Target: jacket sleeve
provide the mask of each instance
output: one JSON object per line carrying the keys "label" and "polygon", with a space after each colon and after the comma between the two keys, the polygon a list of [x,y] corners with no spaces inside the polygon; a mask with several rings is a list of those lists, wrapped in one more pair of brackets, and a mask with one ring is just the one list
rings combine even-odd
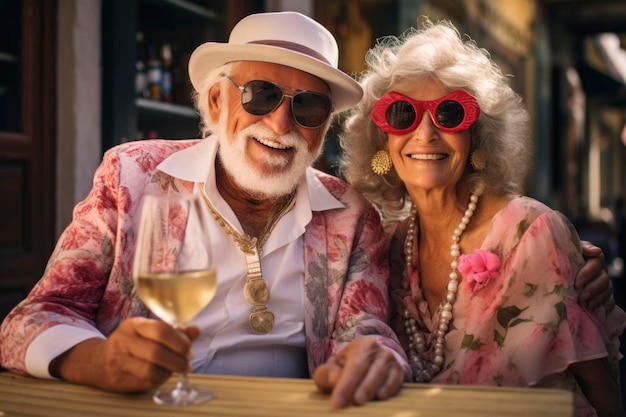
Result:
{"label": "jacket sleeve", "polygon": [[[72,221],[62,234],[49,260],[43,276],[27,296],[5,319],[0,330],[0,362],[3,367],[19,373],[27,373],[25,358],[29,347],[33,341],[45,331],[57,325],[65,325],[85,329],[97,334],[99,326],[98,314],[113,315],[119,312],[119,305],[101,304],[115,257],[115,241],[120,242],[117,213],[126,209],[127,199],[118,184],[120,162],[116,151],[108,151],[95,174],[93,188],[87,197],[75,207]],[[118,285],[121,277],[116,276]],[[120,293],[120,298],[126,294]]]}
{"label": "jacket sleeve", "polygon": [[305,322],[310,372],[341,350],[349,342],[357,337],[374,337],[379,344],[392,352],[405,371],[406,380],[410,380],[410,370],[406,356],[395,335],[388,324],[388,280],[389,274],[388,251],[388,239],[382,227],[379,212],[359,195],[349,188],[334,187],[334,192],[346,208],[320,213],[316,211],[305,235],[305,261],[307,270],[305,279],[306,313]]}

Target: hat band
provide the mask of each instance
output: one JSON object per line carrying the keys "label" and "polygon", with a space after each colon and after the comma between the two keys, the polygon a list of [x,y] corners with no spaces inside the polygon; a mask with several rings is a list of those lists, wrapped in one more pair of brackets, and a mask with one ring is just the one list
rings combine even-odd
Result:
{"label": "hat band", "polygon": [[325,63],[330,66],[334,68],[334,67],[325,57],[314,50],[306,47],[300,44],[290,42],[271,40],[261,40],[259,41],[248,42],[251,44],[260,44],[277,47],[289,50],[307,55]]}

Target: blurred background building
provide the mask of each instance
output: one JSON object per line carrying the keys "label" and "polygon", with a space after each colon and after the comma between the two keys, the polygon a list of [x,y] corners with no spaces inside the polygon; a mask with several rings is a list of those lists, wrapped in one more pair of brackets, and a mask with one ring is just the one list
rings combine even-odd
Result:
{"label": "blurred background building", "polygon": [[[577,226],[582,236],[603,247],[619,296],[623,295],[626,177],[626,0],[333,0],[0,0],[0,317],[22,297],[40,276],[58,235],[70,221],[73,206],[87,195],[95,169],[106,149],[125,141],[155,137],[183,138],[199,136],[198,116],[192,107],[186,65],[191,50],[204,41],[226,41],[231,28],[242,16],[259,11],[296,10],[318,19],[336,35],[340,45],[342,70],[357,75],[363,68],[363,55],[382,35],[399,34],[416,25],[419,16],[450,20],[487,50],[510,77],[514,89],[523,96],[532,117],[536,158],[527,182],[526,193],[564,212]],[[334,140],[339,124],[330,135],[324,159],[318,165],[323,169],[335,173],[338,149]]]}

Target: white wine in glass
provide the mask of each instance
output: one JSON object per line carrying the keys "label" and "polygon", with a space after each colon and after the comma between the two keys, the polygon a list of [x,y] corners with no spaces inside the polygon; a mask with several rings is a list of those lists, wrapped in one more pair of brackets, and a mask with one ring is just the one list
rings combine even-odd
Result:
{"label": "white wine in glass", "polygon": [[[138,295],[156,316],[175,327],[181,327],[190,321],[209,304],[215,294],[217,284],[215,268],[208,232],[208,218],[201,199],[196,196],[172,192],[160,194],[146,194],[143,199],[134,260],[133,273]],[[210,389],[190,385],[184,373],[173,388],[161,388],[154,393],[154,401],[159,404],[175,406],[202,404],[214,398],[214,392]]]}

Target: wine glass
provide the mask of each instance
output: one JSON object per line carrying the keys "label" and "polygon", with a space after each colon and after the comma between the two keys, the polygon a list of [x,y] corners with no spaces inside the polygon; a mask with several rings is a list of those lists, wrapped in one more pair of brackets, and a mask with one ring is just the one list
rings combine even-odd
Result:
{"label": "wine glass", "polygon": [[[209,239],[206,211],[202,205],[202,200],[194,195],[172,192],[159,194],[146,194],[143,199],[134,260],[133,275],[138,295],[155,315],[176,328],[184,325],[194,318],[214,297],[216,289],[216,272]],[[185,372],[180,377],[175,387],[169,389],[162,387],[154,393],[153,399],[157,404],[177,406],[200,404],[210,401],[215,396],[213,391],[203,387],[191,386]]]}

